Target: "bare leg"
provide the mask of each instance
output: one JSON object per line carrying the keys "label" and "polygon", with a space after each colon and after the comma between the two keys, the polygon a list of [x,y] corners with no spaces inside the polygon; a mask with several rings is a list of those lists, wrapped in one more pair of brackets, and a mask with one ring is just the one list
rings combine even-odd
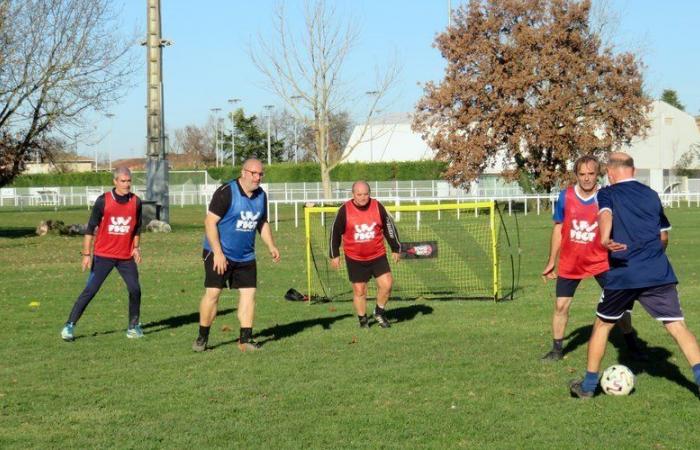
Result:
{"label": "bare leg", "polygon": [[685,321],[681,320],[682,321],[666,322],[664,325],[666,329],[675,340],[687,359],[691,367],[699,363],[700,363],[700,349],[696,338],[692,332],[686,326]]}
{"label": "bare leg", "polygon": [[255,298],[256,288],[241,288],[239,291],[238,318],[241,328],[252,328],[254,319],[255,309]]}
{"label": "bare leg", "polygon": [[600,318],[596,317],[588,346],[587,363],[587,372],[599,372],[601,362],[604,356],[610,331],[614,327],[615,323],[610,323],[602,321]]}
{"label": "bare leg", "polygon": [[357,315],[362,316],[366,315],[367,291],[367,282],[360,282],[358,283],[352,283],[353,291],[353,304]]}
{"label": "bare leg", "polygon": [[565,331],[568,321],[570,305],[571,305],[573,298],[571,297],[558,297],[555,302],[555,306],[552,321],[552,333],[553,339],[563,339]]}
{"label": "bare leg", "polygon": [[217,288],[206,288],[205,293],[201,300],[199,309],[200,315],[199,325],[206,327],[210,327],[214,320],[217,314],[217,307],[219,298],[222,290]]}
{"label": "bare leg", "polygon": [[391,292],[393,284],[393,277],[390,271],[376,278],[377,290],[377,295],[376,302],[377,306],[383,309],[387,303],[389,299]]}

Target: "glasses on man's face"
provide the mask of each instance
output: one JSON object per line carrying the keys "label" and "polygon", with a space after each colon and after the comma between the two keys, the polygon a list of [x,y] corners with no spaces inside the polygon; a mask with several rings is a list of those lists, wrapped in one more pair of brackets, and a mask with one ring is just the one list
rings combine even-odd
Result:
{"label": "glasses on man's face", "polygon": [[249,173],[253,176],[259,175],[258,176],[261,178],[265,176],[264,172],[261,172],[253,171],[246,169],[242,169],[245,171]]}

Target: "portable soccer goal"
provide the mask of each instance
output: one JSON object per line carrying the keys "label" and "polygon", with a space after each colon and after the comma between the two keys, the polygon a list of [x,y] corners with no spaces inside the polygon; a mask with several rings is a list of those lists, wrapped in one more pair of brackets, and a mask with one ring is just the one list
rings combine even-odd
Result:
{"label": "portable soccer goal", "polygon": [[[392,298],[409,299],[490,299],[499,300],[513,297],[519,277],[519,239],[516,219],[503,216],[494,200],[464,203],[440,203],[408,205],[384,205],[396,222],[401,242],[401,261],[395,265],[389,257],[394,279]],[[330,265],[329,255],[330,235],[338,206],[305,208],[307,290],[311,299],[352,300],[352,290],[345,267],[335,271]],[[368,296],[375,296],[375,286],[371,281]]]}

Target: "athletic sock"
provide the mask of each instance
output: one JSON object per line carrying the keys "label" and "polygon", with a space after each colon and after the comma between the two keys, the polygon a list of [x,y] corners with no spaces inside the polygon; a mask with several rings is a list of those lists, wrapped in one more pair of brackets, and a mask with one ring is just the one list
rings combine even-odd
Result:
{"label": "athletic sock", "polygon": [[586,371],[586,373],[583,381],[582,386],[583,391],[588,392],[594,392],[597,386],[599,379],[598,372],[592,372]]}
{"label": "athletic sock", "polygon": [[636,334],[633,330],[632,332],[626,333],[623,334],[624,339],[629,350],[633,351],[634,352],[639,351],[639,349],[637,345]]}
{"label": "athletic sock", "polygon": [[252,338],[252,328],[240,328],[240,337],[239,341],[240,343],[244,343],[249,342]]}
{"label": "athletic sock", "polygon": [[366,313],[365,315],[358,315],[358,319],[360,323],[363,323],[368,321]]}
{"label": "athletic sock", "polygon": [[553,339],[553,343],[552,348],[553,350],[561,352],[563,348],[563,339]]}
{"label": "athletic sock", "polygon": [[377,305],[376,304],[374,313],[380,315],[384,314],[385,311],[384,308],[381,307]]}
{"label": "athletic sock", "polygon": [[209,333],[210,331],[210,327],[206,326],[201,326],[200,324],[199,329],[199,337],[203,339],[204,340],[208,340]]}
{"label": "athletic sock", "polygon": [[700,387],[700,363],[693,365],[692,368],[696,384],[698,384]]}

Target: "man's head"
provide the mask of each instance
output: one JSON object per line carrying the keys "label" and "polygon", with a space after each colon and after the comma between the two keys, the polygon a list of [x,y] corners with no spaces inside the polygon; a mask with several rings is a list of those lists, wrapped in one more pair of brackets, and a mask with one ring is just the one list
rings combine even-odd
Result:
{"label": "man's head", "polygon": [[574,164],[574,171],[579,189],[585,194],[590,194],[596,191],[597,181],[599,173],[599,165],[598,160],[594,157],[589,155],[585,155],[576,160]]}
{"label": "man's head", "polygon": [[370,197],[370,188],[367,182],[362,180],[358,180],[352,184],[352,199],[354,204],[361,207],[367,205],[369,201]]}
{"label": "man's head", "polygon": [[632,178],[635,174],[635,170],[633,158],[624,152],[613,152],[609,155],[606,169],[609,182],[613,184],[626,179]]}
{"label": "man's head", "polygon": [[119,195],[124,195],[128,194],[131,190],[132,181],[131,170],[127,167],[119,167],[114,170],[113,182],[114,184],[116,193]]}
{"label": "man's head", "polygon": [[243,164],[241,172],[240,183],[246,193],[250,193],[259,187],[260,184],[264,175],[263,166],[262,162],[259,159],[251,158],[246,160]]}

